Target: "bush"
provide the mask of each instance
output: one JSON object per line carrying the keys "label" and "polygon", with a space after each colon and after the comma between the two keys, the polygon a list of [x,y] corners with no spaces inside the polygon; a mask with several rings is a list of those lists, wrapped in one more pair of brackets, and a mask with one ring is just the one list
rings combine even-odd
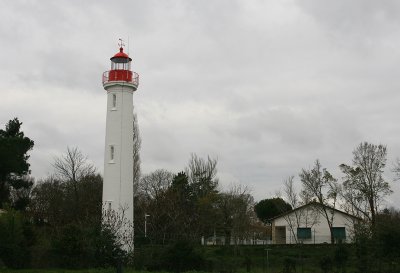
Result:
{"label": "bush", "polygon": [[345,272],[346,264],[348,260],[349,253],[348,249],[345,245],[341,244],[340,244],[335,248],[334,259],[335,265],[338,272]]}
{"label": "bush", "polygon": [[293,258],[287,257],[286,257],[283,262],[284,266],[283,267],[283,273],[289,273],[296,272],[296,262]]}
{"label": "bush", "polygon": [[53,253],[56,259],[57,266],[68,268],[79,268],[86,265],[90,264],[88,260],[88,247],[87,242],[85,239],[86,237],[83,230],[75,224],[70,224],[61,229],[61,232],[58,238],[53,241]]}
{"label": "bush", "polygon": [[164,263],[165,261],[165,269],[170,271],[177,272],[183,272],[193,270],[201,270],[204,265],[204,257],[197,251],[195,249],[191,243],[187,241],[179,241],[168,248],[166,253]]}
{"label": "bush", "polygon": [[183,240],[167,246],[147,245],[147,246],[135,249],[134,266],[136,270],[163,271],[178,272],[182,272],[194,270],[203,270],[207,267],[212,268],[211,261],[206,261],[202,252],[195,248],[191,242]]}
{"label": "bush", "polygon": [[12,268],[21,268],[25,266],[29,265],[30,257],[30,245],[33,241],[33,234],[30,229],[30,224],[25,222],[21,214],[18,212],[11,210],[6,213],[0,215],[0,260],[2,260],[5,266]]}
{"label": "bush", "polygon": [[322,272],[327,273],[331,271],[332,269],[332,259],[328,256],[323,256],[320,261],[320,267],[322,271]]}
{"label": "bush", "polygon": [[127,258],[126,254],[120,247],[117,242],[116,234],[110,230],[99,226],[92,234],[92,238],[94,239],[95,255],[95,265],[101,267],[117,267],[118,262],[122,262],[127,263]]}

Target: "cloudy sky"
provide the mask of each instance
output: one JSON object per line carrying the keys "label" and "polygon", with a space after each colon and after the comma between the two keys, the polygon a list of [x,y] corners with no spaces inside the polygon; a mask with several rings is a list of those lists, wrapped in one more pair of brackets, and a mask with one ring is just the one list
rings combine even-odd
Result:
{"label": "cloudy sky", "polygon": [[[142,139],[142,171],[146,173],[162,168],[175,172],[183,169],[192,153],[219,158],[218,167],[222,189],[235,182],[251,187],[256,200],[272,196],[282,187],[282,180],[291,175],[298,175],[301,169],[311,167],[316,158],[340,179],[339,163],[351,163],[353,149],[362,141],[388,145],[387,180],[394,180],[390,169],[396,157],[400,157],[400,127],[399,120],[400,88],[400,1],[347,0],[327,1],[315,0],[243,1],[225,0],[201,1],[192,0],[100,1],[44,0],[40,1],[16,0],[3,2],[0,11],[0,123],[2,128],[10,118],[17,117],[23,122],[23,131],[36,142],[30,159],[33,176],[38,179],[52,173],[51,161],[65,151],[67,146],[80,148],[103,173],[106,95],[101,83],[101,73],[109,68],[109,58],[118,51],[118,38],[124,38],[133,61],[133,69],[140,74],[140,87],[133,97]],[[400,187],[399,183],[392,185],[395,193],[386,201],[400,207]]]}

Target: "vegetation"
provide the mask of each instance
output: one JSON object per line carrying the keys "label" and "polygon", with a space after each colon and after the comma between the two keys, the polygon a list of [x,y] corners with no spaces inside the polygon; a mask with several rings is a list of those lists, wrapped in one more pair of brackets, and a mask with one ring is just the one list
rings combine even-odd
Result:
{"label": "vegetation", "polygon": [[239,239],[244,239],[250,230],[250,220],[253,215],[253,200],[247,188],[240,186],[232,186],[227,192],[219,192],[218,188],[217,169],[217,161],[210,158],[204,159],[192,154],[185,172],[181,172],[175,175],[165,170],[158,170],[143,176],[135,201],[135,215],[150,215],[146,217],[136,217],[135,223],[136,237],[139,244],[143,241],[145,221],[147,234],[149,235],[146,239],[156,244],[167,244],[182,239],[198,243],[202,236],[205,240],[218,234],[225,236],[226,243]]}
{"label": "vegetation", "polygon": [[33,148],[34,142],[23,134],[20,128],[22,124],[17,118],[15,118],[7,123],[4,130],[0,129],[0,209],[8,205],[18,210],[23,210],[27,207],[29,200],[29,192],[34,183],[27,177],[30,173],[28,160],[29,158],[28,152]]}
{"label": "vegetation", "polygon": [[332,229],[334,218],[334,214],[329,213],[329,207],[335,208],[339,191],[339,188],[337,184],[337,180],[324,168],[323,169],[319,161],[320,160],[316,160],[315,165],[312,169],[308,170],[303,169],[299,175],[302,183],[303,189],[303,194],[309,198],[314,200],[321,205],[317,207],[329,226],[331,233],[331,243],[334,243],[333,229]]}
{"label": "vegetation", "polygon": [[349,204],[349,208],[354,215],[358,215],[367,219],[372,225],[376,225],[376,216],[379,211],[379,206],[385,196],[389,195],[391,192],[390,185],[383,177],[383,172],[386,165],[386,157],[387,155],[386,146],[382,145],[376,145],[365,142],[359,145],[353,152],[353,167],[344,164],[340,165],[343,172],[346,176],[346,178],[343,184],[343,193],[342,195],[347,204]]}
{"label": "vegetation", "polygon": [[[234,185],[225,190],[220,190],[217,169],[217,160],[209,157],[202,158],[193,153],[183,171],[176,173],[161,169],[141,176],[140,167],[140,139],[137,123],[134,127],[134,148],[135,222],[135,257],[124,250],[127,225],[122,214],[104,213],[102,205],[102,177],[79,149],[68,147],[66,153],[53,160],[54,173],[34,184],[30,175],[28,153],[35,143],[21,132],[21,123],[17,118],[8,122],[4,130],[0,130],[0,244],[0,272],[47,272],[42,269],[38,271],[28,271],[21,268],[65,268],[54,272],[114,272],[120,262],[133,268],[124,272],[138,272],[138,270],[179,272],[196,271],[223,272],[284,272],[398,272],[400,256],[400,213],[395,209],[382,209],[381,200],[391,192],[390,183],[384,179],[383,173],[386,162],[386,146],[361,143],[354,151],[353,165],[340,165],[345,177],[341,183],[322,167],[318,159],[312,169],[303,169],[299,175],[302,188],[298,192],[294,185],[294,175],[284,181],[283,196],[265,199],[255,204],[249,189],[241,185]],[[318,203],[321,210],[329,206],[345,205],[343,209],[364,219],[355,229],[354,244],[320,245],[240,245],[244,240],[265,239],[268,219],[311,202]],[[306,222],[313,225],[312,210],[303,216],[299,210],[295,210],[295,219],[286,218],[293,234],[300,217],[309,217]],[[331,227],[332,215],[320,210]],[[393,171],[399,177],[399,160]],[[105,268],[93,270],[81,270],[85,268]],[[205,243],[213,246],[200,245],[201,240]]]}
{"label": "vegetation", "polygon": [[[235,252],[234,247],[220,246],[201,247],[197,246],[193,248],[188,243],[177,243],[169,246],[152,245],[138,249],[138,262],[132,267],[125,268],[124,273],[145,272],[241,272],[253,272],[257,273],[268,272],[301,272],[305,273],[326,272],[399,272],[400,265],[375,257],[362,268],[358,259],[357,248],[353,245],[268,245],[268,258],[266,246],[238,246]],[[39,272],[50,273],[56,272],[75,273],[102,273],[115,272],[115,268],[107,268],[103,269],[92,269],[68,270],[64,269],[16,270],[0,270],[2,272],[7,272],[35,273]]]}
{"label": "vegetation", "polygon": [[292,210],[292,206],[279,197],[275,197],[275,198],[264,199],[258,202],[254,207],[255,212],[258,218],[265,223],[268,223],[270,219],[281,214],[286,212]]}

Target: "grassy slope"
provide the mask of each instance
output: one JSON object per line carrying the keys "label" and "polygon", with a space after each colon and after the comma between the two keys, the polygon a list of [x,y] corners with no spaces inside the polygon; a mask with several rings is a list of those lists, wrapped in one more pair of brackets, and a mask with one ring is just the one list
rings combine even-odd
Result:
{"label": "grassy slope", "polygon": [[[213,268],[217,271],[230,271],[230,269],[235,269],[242,272],[248,269],[252,272],[267,272],[267,264],[269,264],[270,272],[281,272],[285,264],[288,260],[295,263],[296,265],[297,272],[320,272],[320,260],[325,256],[329,256],[333,261],[336,246],[326,245],[302,245],[282,246],[270,245],[268,246],[243,246],[235,248],[224,249],[218,248],[208,248],[207,250],[206,256],[219,262],[226,268]],[[349,256],[348,265],[354,264],[351,246],[348,246]],[[268,253],[268,262],[267,259],[267,251]]]}
{"label": "grassy slope", "polygon": [[[258,273],[267,273],[267,248],[268,250],[268,256],[269,272],[282,272],[286,262],[289,260],[296,264],[296,272],[321,272],[320,265],[320,260],[325,256],[329,256],[333,261],[336,246],[326,245],[295,245],[283,246],[270,245],[266,246],[240,246],[236,247],[232,246],[226,247],[201,247],[200,249],[206,257],[209,271],[220,272],[244,272],[248,271]],[[1,273],[94,273],[114,273],[116,269],[94,269],[76,270],[54,269],[18,270],[0,270]],[[353,268],[354,262],[354,258],[353,251],[351,246],[347,246],[349,252],[348,269]],[[124,273],[137,273],[140,271],[128,270],[124,269]]]}

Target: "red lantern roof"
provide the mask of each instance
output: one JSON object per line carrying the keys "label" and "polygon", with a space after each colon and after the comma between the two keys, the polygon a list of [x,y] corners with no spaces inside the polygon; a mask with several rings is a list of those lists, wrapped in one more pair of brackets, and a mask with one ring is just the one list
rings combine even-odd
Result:
{"label": "red lantern roof", "polygon": [[125,58],[130,60],[130,61],[133,59],[129,58],[129,56],[125,53],[123,51],[123,47],[120,47],[120,52],[116,53],[112,58],[109,59],[112,60],[115,58]]}

